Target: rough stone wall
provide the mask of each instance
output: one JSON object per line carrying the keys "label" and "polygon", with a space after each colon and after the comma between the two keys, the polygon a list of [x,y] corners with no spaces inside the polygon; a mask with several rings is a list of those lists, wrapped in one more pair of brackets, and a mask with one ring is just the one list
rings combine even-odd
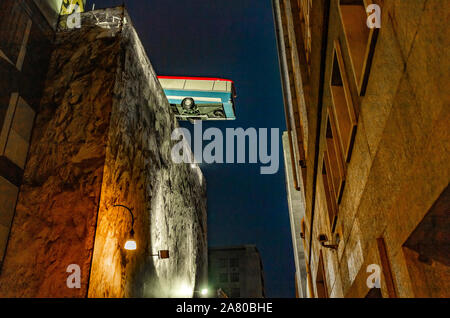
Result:
{"label": "rough stone wall", "polygon": [[[60,33],[51,59],[47,81],[33,133],[29,155],[19,196],[7,251],[0,278],[0,295],[15,297],[82,297],[86,295],[95,228],[105,157],[106,140],[112,103],[110,92],[114,85],[114,74],[109,71],[116,63],[118,47],[116,42],[106,39],[96,39],[98,31],[81,29],[79,32]],[[66,285],[67,276],[66,269],[69,264],[77,264],[81,267],[82,281],[82,289],[68,289]]]}
{"label": "rough stone wall", "polygon": [[[177,123],[171,114],[166,99],[128,17],[121,36],[121,18],[124,14],[121,8],[82,13],[82,28],[59,32],[52,58],[44,95],[31,142],[30,154],[25,170],[24,183],[21,187],[7,252],[0,277],[0,296],[19,297],[119,297],[167,296],[176,288],[176,284],[186,284],[192,287],[206,278],[207,247],[206,234],[206,186],[200,170],[186,165],[174,165],[169,158],[171,146],[170,134]],[[130,218],[128,212],[110,206],[115,203],[124,204],[132,208],[136,216],[135,228],[138,247],[136,251],[124,253],[123,245],[130,228]],[[78,264],[81,269],[81,289],[69,289],[66,284],[67,268],[71,264]],[[169,260],[159,261],[150,256],[159,249],[169,249],[171,256]]]}
{"label": "rough stone wall", "polygon": [[[207,240],[206,235],[206,183],[199,168],[184,164],[178,166],[171,161],[170,154],[173,143],[169,138],[177,123],[169,109],[168,103],[142,46],[133,27],[129,23],[124,26],[121,38],[121,56],[114,94],[113,108],[100,206],[89,292],[89,297],[167,297],[182,296],[177,293],[183,285],[193,291],[197,285],[206,283]],[[113,204],[124,204],[133,210],[136,220],[134,229],[138,248],[135,252],[126,251],[122,248],[130,231],[131,221],[128,211],[121,208],[113,208]],[[170,251],[170,258],[162,261],[151,255],[166,249]]]}

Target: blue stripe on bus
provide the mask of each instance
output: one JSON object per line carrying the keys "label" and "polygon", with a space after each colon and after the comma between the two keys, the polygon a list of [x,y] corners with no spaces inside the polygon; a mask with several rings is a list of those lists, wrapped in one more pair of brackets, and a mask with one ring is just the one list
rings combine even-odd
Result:
{"label": "blue stripe on bus", "polygon": [[180,96],[193,97],[195,100],[195,97],[203,97],[216,98],[220,98],[223,102],[227,102],[229,101],[231,97],[231,93],[227,92],[218,92],[198,91],[176,90],[165,90],[166,96]]}

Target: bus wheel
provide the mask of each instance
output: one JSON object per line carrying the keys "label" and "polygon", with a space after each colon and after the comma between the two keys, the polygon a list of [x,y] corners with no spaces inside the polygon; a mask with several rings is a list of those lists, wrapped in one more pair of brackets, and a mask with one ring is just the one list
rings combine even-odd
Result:
{"label": "bus wheel", "polygon": [[195,103],[193,99],[191,98],[186,98],[182,100],[181,106],[186,110],[193,110],[195,107]]}
{"label": "bus wheel", "polygon": [[225,117],[225,113],[221,110],[218,110],[214,111],[214,116],[218,118],[223,118]]}

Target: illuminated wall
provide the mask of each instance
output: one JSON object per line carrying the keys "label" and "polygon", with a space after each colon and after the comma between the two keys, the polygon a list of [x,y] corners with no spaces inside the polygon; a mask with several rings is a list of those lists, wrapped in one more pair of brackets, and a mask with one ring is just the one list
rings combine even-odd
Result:
{"label": "illuminated wall", "polygon": [[[0,297],[155,297],[192,296],[195,289],[207,281],[206,184],[199,167],[173,164],[170,157],[172,142],[169,137],[177,124],[147,56],[127,14],[123,32],[119,33],[121,22],[113,17],[122,17],[124,11],[121,7],[82,13],[82,28],[58,33],[51,60],[44,93],[37,116],[9,240],[0,278]],[[130,216],[126,210],[114,208],[113,204],[123,204],[132,209],[136,217],[134,228],[138,248],[134,251],[127,251],[123,248],[131,227]],[[67,267],[74,264],[80,267],[80,288],[69,288]],[[170,250],[170,259],[162,260],[153,257],[161,249]],[[2,185],[1,190],[10,190]]]}

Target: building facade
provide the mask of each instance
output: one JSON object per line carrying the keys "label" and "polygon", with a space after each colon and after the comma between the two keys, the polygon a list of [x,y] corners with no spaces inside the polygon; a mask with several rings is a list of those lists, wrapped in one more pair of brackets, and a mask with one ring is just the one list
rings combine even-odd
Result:
{"label": "building facade", "polygon": [[[85,12],[80,15],[80,25],[70,29],[67,16],[47,20],[42,10],[31,1],[3,0],[1,15],[19,17],[9,23],[17,28],[1,27],[2,37],[12,38],[13,45],[19,39],[20,46],[1,46],[0,66],[7,76],[1,78],[2,162],[0,181],[1,252],[0,297],[177,297],[182,288],[184,297],[191,297],[198,285],[204,285],[207,280],[206,182],[199,167],[186,164],[175,164],[171,159],[171,134],[177,122],[125,7],[119,7]],[[125,243],[132,238],[136,244],[135,250],[126,250]],[[47,36],[37,27],[41,22],[49,32]],[[159,251],[168,251],[161,260]],[[117,205],[127,206],[130,212]],[[45,54],[37,49],[48,49]]]}
{"label": "building facade", "polygon": [[[0,2],[0,72],[1,76],[0,83],[0,200],[1,204],[0,211],[0,265],[3,261],[20,186],[22,182],[34,121],[37,114],[52,50],[56,20],[47,20],[40,9],[41,1],[22,0],[18,1],[5,0]],[[53,11],[53,17],[59,15]]]}
{"label": "building facade", "polygon": [[449,63],[448,55],[449,31],[440,21],[447,21],[449,11],[439,0],[313,0],[273,0],[287,127],[287,147],[291,150],[289,164],[293,172],[288,174],[294,187],[305,198],[304,217],[300,222],[300,233],[292,234],[303,238],[307,276],[307,297],[449,297],[450,254],[448,240],[450,236],[450,191],[448,187],[450,178],[450,134],[447,127],[450,119],[449,96],[447,92]]}
{"label": "building facade", "polygon": [[217,291],[220,289],[230,298],[265,298],[264,272],[261,257],[255,245],[244,245],[242,246],[222,247],[210,248],[208,257],[209,273],[209,285],[212,290]]}

